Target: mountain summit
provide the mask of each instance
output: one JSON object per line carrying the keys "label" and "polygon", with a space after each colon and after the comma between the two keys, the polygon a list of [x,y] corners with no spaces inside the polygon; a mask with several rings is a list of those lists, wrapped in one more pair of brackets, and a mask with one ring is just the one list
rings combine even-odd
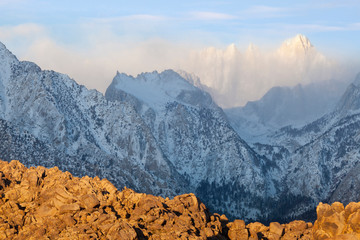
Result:
{"label": "mountain summit", "polygon": [[139,74],[136,78],[125,74],[124,73],[116,75],[112,83],[107,91],[107,95],[116,90],[115,88],[120,89],[128,93],[151,106],[154,110],[165,105],[170,102],[177,101],[187,104],[203,106],[207,106],[213,104],[210,95],[202,91],[193,85],[173,70],[167,70],[160,73],[156,71],[149,73],[145,73]]}
{"label": "mountain summit", "polygon": [[314,47],[311,43],[309,39],[305,36],[301,34],[298,34],[293,38],[286,40],[282,45],[279,50],[279,51],[283,52],[283,53],[291,56],[297,54],[305,54],[313,49],[314,49]]}
{"label": "mountain summit", "polygon": [[[297,218],[314,219],[313,211],[319,201],[334,199],[352,200],[359,199],[359,190],[351,190],[359,181],[354,178],[360,171],[359,155],[360,143],[359,139],[360,114],[350,115],[346,118],[329,118],[334,114],[300,129],[286,128],[272,136],[268,145],[254,144],[251,148],[230,124],[222,109],[215,104],[208,93],[192,85],[191,82],[172,70],[140,74],[137,78],[118,73],[104,95],[79,85],[67,76],[53,71],[43,71],[35,63],[18,61],[9,51],[2,47],[0,52],[0,158],[7,160],[20,159],[28,166],[38,165],[55,166],[79,176],[87,175],[105,177],[110,180],[118,187],[130,187],[142,192],[171,197],[182,193],[193,192],[213,210],[235,217],[265,221],[273,220],[282,221]],[[257,116],[257,108],[279,110],[291,108],[287,106],[277,108],[264,102],[276,103],[291,100],[294,93],[302,100],[303,88],[296,89],[275,89],[261,102],[248,108]],[[352,93],[344,106],[359,106],[352,101]],[[271,116],[267,114],[261,118],[270,121]],[[282,140],[292,140],[287,144],[282,144]],[[290,145],[296,147],[287,149]]]}
{"label": "mountain summit", "polygon": [[230,108],[243,106],[249,101],[255,101],[259,99],[268,91],[272,88],[278,86],[292,87],[302,83],[302,85],[330,80],[337,76],[339,68],[336,64],[319,52],[306,36],[299,34],[292,38],[287,40],[280,44],[278,48],[272,51],[265,51],[256,47],[252,44],[243,52],[238,50],[233,43],[224,49],[208,48],[192,55],[195,64],[187,68],[187,71],[194,72],[199,76],[201,84],[206,88],[218,105],[224,108]]}
{"label": "mountain summit", "polygon": [[[244,215],[248,218],[258,218],[258,214],[267,210],[252,206],[252,198],[263,199],[263,194],[268,195],[269,187],[265,181],[266,171],[262,171],[260,159],[236,133],[231,127],[222,110],[212,100],[209,94],[192,85],[177,73],[170,69],[160,73],[156,72],[139,74],[136,78],[121,74],[117,75],[105,93],[106,99],[113,102],[122,102],[132,105],[151,131],[164,155],[175,167],[180,174],[189,182],[187,190],[198,194],[211,209],[217,207],[217,202],[223,202],[221,212],[227,212],[230,216]],[[217,193],[226,188],[232,191],[231,195]]]}

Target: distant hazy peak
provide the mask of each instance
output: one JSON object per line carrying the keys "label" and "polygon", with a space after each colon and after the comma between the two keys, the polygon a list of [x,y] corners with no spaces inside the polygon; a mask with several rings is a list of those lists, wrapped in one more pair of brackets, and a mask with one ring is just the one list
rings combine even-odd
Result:
{"label": "distant hazy peak", "polygon": [[198,81],[198,79],[194,79],[192,75],[187,75],[190,79],[185,78],[173,70],[166,70],[160,73],[156,71],[149,73],[142,73],[134,77],[128,75],[123,73],[117,73],[112,83],[107,90],[108,96],[112,92],[122,91],[135,97],[154,109],[160,110],[167,104],[175,101],[188,104],[195,106],[208,106],[212,105],[212,100],[209,94],[206,93],[197,87],[193,85],[191,81]]}
{"label": "distant hazy peak", "polygon": [[358,86],[356,87],[360,87],[360,71],[355,78],[354,82],[353,80],[353,85]]}
{"label": "distant hazy peak", "polygon": [[354,81],[349,85],[345,92],[342,96],[336,107],[335,111],[339,114],[343,116],[354,113],[354,111],[359,111],[360,107],[360,72],[356,77]]}
{"label": "distant hazy peak", "polygon": [[307,37],[301,34],[299,34],[294,37],[294,38],[289,39],[284,42],[285,45],[290,46],[297,47],[305,49],[309,49],[309,48],[313,47],[313,46],[310,41]]}
{"label": "distant hazy peak", "polygon": [[202,85],[200,81],[200,78],[196,75],[193,73],[189,73],[183,70],[180,69],[175,71],[183,78],[193,85],[197,87],[200,87],[201,89]]}
{"label": "distant hazy peak", "polygon": [[251,43],[248,45],[247,52],[254,52],[258,51],[258,48],[255,44]]}
{"label": "distant hazy peak", "polygon": [[247,48],[245,52],[245,57],[246,61],[251,62],[258,61],[258,59],[261,55],[259,48],[254,44],[252,43],[250,43]]}
{"label": "distant hazy peak", "polygon": [[315,48],[307,37],[301,34],[299,34],[292,38],[284,41],[284,42],[280,48],[280,52],[287,54],[293,55],[296,54],[305,54],[310,50]]}
{"label": "distant hazy peak", "polygon": [[138,81],[149,82],[158,81],[166,83],[166,78],[163,77],[168,77],[170,76],[174,78],[174,77],[181,78],[178,73],[172,70],[166,70],[160,73],[156,70],[152,72],[143,72],[139,74],[136,76],[129,75],[125,73],[117,71],[116,76],[115,76],[113,81],[117,82],[126,81]]}
{"label": "distant hazy peak", "polygon": [[231,44],[226,48],[226,52],[231,54],[235,54],[239,51],[238,50],[235,44],[233,43]]}

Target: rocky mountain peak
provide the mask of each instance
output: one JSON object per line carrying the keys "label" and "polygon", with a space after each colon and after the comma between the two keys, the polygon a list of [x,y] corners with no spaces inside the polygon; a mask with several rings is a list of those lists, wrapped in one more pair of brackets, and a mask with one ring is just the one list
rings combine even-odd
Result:
{"label": "rocky mountain peak", "polygon": [[247,61],[255,60],[255,61],[260,57],[260,53],[259,48],[254,44],[252,43],[251,42],[246,50],[245,54],[247,58]]}
{"label": "rocky mountain peak", "polygon": [[189,73],[183,70],[177,70],[176,72],[183,78],[189,82],[191,84],[197,87],[203,87],[200,81],[200,78],[196,75],[193,73]]}
{"label": "rocky mountain peak", "polygon": [[16,57],[12,52],[7,49],[5,45],[1,42],[0,43],[0,60],[4,62],[7,62],[18,61]]}
{"label": "rocky mountain peak", "polygon": [[360,87],[360,73],[358,73],[356,77],[355,78],[355,79],[352,84],[355,86]]}
{"label": "rocky mountain peak", "polygon": [[230,55],[234,55],[239,52],[239,51],[235,44],[233,43],[229,45],[226,49],[225,53]]}
{"label": "rocky mountain peak", "polygon": [[338,103],[335,111],[342,115],[347,115],[347,114],[360,109],[360,72],[356,77],[354,81],[349,85],[342,97]]}
{"label": "rocky mountain peak", "polygon": [[292,47],[306,50],[313,47],[313,46],[310,41],[305,35],[299,34],[294,37],[294,38],[286,40],[284,43],[287,47],[288,46]]}
{"label": "rocky mountain peak", "polygon": [[282,45],[279,50],[282,53],[288,55],[296,55],[294,56],[301,54],[301,55],[305,54],[311,50],[312,49],[314,49],[314,47],[310,41],[307,37],[301,34],[298,34],[293,38],[286,40]]}

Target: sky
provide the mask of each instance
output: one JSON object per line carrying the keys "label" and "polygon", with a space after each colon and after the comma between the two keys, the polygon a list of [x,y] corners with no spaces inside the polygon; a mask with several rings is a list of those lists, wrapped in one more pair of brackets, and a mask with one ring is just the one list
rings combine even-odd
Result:
{"label": "sky", "polygon": [[[42,69],[50,69],[67,74],[78,82],[90,88],[95,88],[103,92],[111,82],[117,71],[135,75],[145,71],[162,70],[169,68],[189,70],[200,76],[204,76],[188,66],[197,64],[190,61],[192,54],[212,47],[225,51],[230,44],[234,44],[243,53],[251,42],[265,51],[278,48],[285,39],[291,38],[300,33],[307,36],[318,51],[331,58],[357,60],[360,55],[360,2],[356,0],[344,0],[340,1],[328,0],[276,1],[272,0],[262,1],[255,0],[249,1],[230,0],[226,1],[198,1],[194,0],[172,1],[130,1],[108,0],[104,1],[86,0],[65,0],[61,1],[47,0],[0,0],[0,41],[21,60],[35,61]],[[259,97],[264,91],[254,94],[252,98]],[[247,100],[255,100],[245,96],[242,103]]]}

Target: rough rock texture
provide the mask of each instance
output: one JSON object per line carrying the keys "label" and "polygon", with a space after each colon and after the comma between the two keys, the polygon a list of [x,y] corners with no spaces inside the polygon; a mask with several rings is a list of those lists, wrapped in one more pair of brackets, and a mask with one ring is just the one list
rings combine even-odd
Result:
{"label": "rough rock texture", "polygon": [[315,222],[313,229],[313,233],[314,239],[318,240],[329,239],[347,239],[356,240],[360,239],[360,202],[357,203],[353,202],[349,203],[344,209],[343,203],[336,202],[331,205],[320,203],[317,208],[317,214],[318,218]]}
{"label": "rough rock texture", "polygon": [[137,193],[127,188],[119,192],[108,180],[104,179],[86,177],[80,178],[74,177],[68,172],[62,172],[56,167],[49,169],[42,167],[36,167],[27,168],[18,161],[0,161],[0,239],[211,239],[250,240],[265,239],[269,240],[288,239],[360,239],[360,203],[351,203],[344,208],[343,204],[337,202],[330,205],[321,203],[317,208],[318,218],[314,224],[299,220],[284,224],[273,222],[268,226],[255,222],[247,224],[242,220],[229,221],[225,215],[211,214],[205,206],[194,194],[185,194],[169,199],[141,193]]}
{"label": "rough rock texture", "polygon": [[246,220],[265,220],[267,216],[273,216],[271,208],[267,208],[268,199],[278,194],[277,189],[272,181],[273,177],[268,174],[269,166],[273,166],[277,163],[268,161],[254,152],[231,127],[224,113],[212,100],[209,94],[192,85],[177,73],[171,70],[167,70],[160,73],[156,72],[139,74],[136,78],[125,74],[117,74],[105,94],[105,98],[111,102],[131,104],[143,121],[151,131],[165,157],[172,163],[175,168],[187,181],[186,192],[194,192],[211,209],[225,214],[232,219],[236,216],[240,216]]}
{"label": "rough rock texture", "polygon": [[88,90],[65,75],[51,71],[42,70],[36,64],[19,60],[0,42],[0,142],[0,158],[7,161],[14,159],[21,159],[26,166],[35,166],[40,165],[48,167],[56,166],[63,171],[68,171],[77,176],[97,176],[111,180],[113,184],[120,188],[127,186],[138,191],[159,195],[172,197],[181,193],[185,193],[186,180],[164,156],[152,134],[134,108],[127,103],[110,102],[100,93],[94,90]]}
{"label": "rough rock texture", "polygon": [[[278,193],[266,171],[268,165],[274,165],[256,154],[237,134],[228,123],[223,112],[212,100],[210,95],[193,86],[175,72],[170,70],[159,73],[142,74],[143,78],[137,89],[146,100],[140,110],[140,103],[134,99],[124,98],[108,90],[106,96],[94,90],[89,90],[63,74],[42,70],[34,63],[20,61],[0,43],[0,139],[2,143],[0,147],[0,159],[6,160],[21,159],[26,166],[36,166],[57,167],[64,171],[68,171],[79,177],[86,175],[109,179],[117,188],[129,187],[139,192],[167,197],[171,197],[189,192],[196,193],[207,205],[218,212],[247,219],[263,220],[268,216],[273,216],[267,206],[268,196]],[[133,84],[135,79],[130,79],[129,84]],[[123,76],[119,73],[114,80]],[[221,209],[214,208],[221,205]]]}
{"label": "rough rock texture", "polygon": [[[237,217],[247,220],[268,222],[273,221],[285,222],[295,219],[315,220],[315,208],[320,201],[326,202],[341,201],[345,203],[360,199],[359,154],[360,143],[359,84],[360,80],[351,85],[337,109],[338,114],[348,113],[347,118],[334,118],[330,116],[308,125],[299,130],[291,128],[272,137],[268,145],[261,144],[253,149],[236,133],[221,109],[213,102],[208,94],[189,83],[196,83],[170,70],[160,73],[145,73],[136,78],[118,74],[104,95],[94,90],[88,90],[65,75],[51,71],[43,71],[34,63],[20,61],[0,42],[0,158],[6,160],[21,159],[26,166],[37,166],[56,167],[80,177],[86,175],[109,179],[119,189],[127,186],[139,192],[170,197],[193,191],[210,209],[227,215],[231,220]],[[279,144],[290,139],[285,145]]]}
{"label": "rough rock texture", "polygon": [[203,203],[199,202],[195,195],[189,194],[178,196],[171,200],[140,193],[136,193],[132,190],[126,188],[120,192],[107,179],[85,177],[81,178],[73,177],[69,172],[61,172],[57,167],[49,169],[42,167],[32,167],[28,169],[18,161],[5,162],[0,161],[0,239],[31,239],[47,237],[51,239],[72,239],[76,236],[80,239],[175,239],[205,239],[210,236],[219,239],[226,239],[223,235],[227,219],[218,215],[211,215]]}

